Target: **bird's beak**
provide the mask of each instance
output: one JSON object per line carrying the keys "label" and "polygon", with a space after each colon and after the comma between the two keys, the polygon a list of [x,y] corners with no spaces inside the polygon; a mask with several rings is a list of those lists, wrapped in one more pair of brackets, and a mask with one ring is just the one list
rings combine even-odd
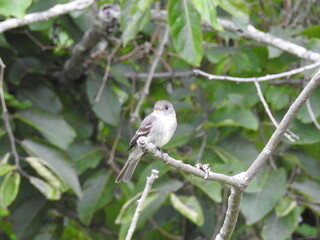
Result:
{"label": "bird's beak", "polygon": [[155,108],[152,110],[157,111],[161,111],[163,110],[159,108]]}

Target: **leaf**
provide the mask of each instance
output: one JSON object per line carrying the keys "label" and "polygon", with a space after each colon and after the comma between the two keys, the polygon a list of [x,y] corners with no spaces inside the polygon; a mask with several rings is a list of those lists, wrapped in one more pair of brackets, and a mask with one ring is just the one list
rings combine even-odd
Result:
{"label": "leaf", "polygon": [[[290,130],[296,134],[299,138],[300,139],[296,140],[295,144],[312,144],[316,143],[320,141],[320,136],[319,131],[312,122],[312,124],[303,124],[299,121],[294,119],[290,126]],[[287,138],[283,138],[283,141],[288,143],[290,142]]]}
{"label": "leaf", "polygon": [[247,5],[244,0],[217,0],[218,5],[227,12],[234,16],[248,16],[249,12],[249,9]]}
{"label": "leaf", "polygon": [[3,182],[2,183],[0,191],[0,204],[2,208],[7,208],[16,198],[18,194],[19,190],[21,176],[20,175],[18,172],[14,172],[6,175]]}
{"label": "leaf", "polygon": [[221,194],[222,188],[220,183],[213,181],[208,181],[203,179],[197,178],[192,178],[188,176],[187,178],[189,181],[191,183],[197,187],[206,194],[209,198],[215,202],[220,203],[222,200],[222,196]]}
{"label": "leaf", "polygon": [[138,32],[140,30],[148,23],[150,16],[150,9],[153,2],[152,0],[123,0],[121,6],[121,22],[122,38],[124,46],[131,40],[133,39]]}
{"label": "leaf", "polygon": [[79,182],[78,177],[74,168],[73,167],[69,158],[65,153],[49,145],[42,142],[37,142],[33,140],[23,140],[22,143],[23,148],[31,155],[42,159],[50,165],[50,169],[54,171],[76,194],[80,199],[82,194]]}
{"label": "leaf", "polygon": [[75,131],[62,117],[56,116],[46,112],[34,109],[27,110],[21,111],[18,114],[19,119],[20,119],[31,126],[35,128],[49,141],[55,145],[63,149],[66,149],[76,136]]}
{"label": "leaf", "polygon": [[0,164],[0,176],[2,176],[6,174],[15,170],[16,168],[16,166],[5,163],[1,163],[3,164]]}
{"label": "leaf", "polygon": [[192,125],[188,124],[180,123],[182,124],[178,124],[177,128],[172,138],[169,142],[169,143],[164,146],[164,149],[168,149],[184,145],[188,141],[194,130],[194,128]]}
{"label": "leaf", "polygon": [[83,142],[77,141],[75,142],[69,146],[68,151],[69,154],[73,160],[76,169],[78,173],[79,174],[83,173],[86,170],[90,168],[92,169],[96,167],[98,165],[102,158],[102,153],[101,149],[98,148],[93,145],[92,142]]}
{"label": "leaf", "polygon": [[260,191],[256,193],[244,193],[243,199],[240,206],[242,212],[245,217],[247,225],[253,224],[258,221],[262,218],[274,208],[278,201],[282,198],[285,193],[286,187],[286,177],[284,169],[278,169],[273,171],[267,171]]}
{"label": "leaf", "polygon": [[306,198],[316,202],[320,203],[320,184],[318,181],[314,181],[309,179],[307,179],[301,182],[294,182],[290,187],[296,190],[306,197]]}
{"label": "leaf", "polygon": [[0,0],[0,14],[6,16],[12,16],[20,18],[24,18],[23,17],[26,13],[27,8],[31,5],[32,1],[33,0],[9,0],[11,1],[4,0]]}
{"label": "leaf", "polygon": [[290,214],[284,217],[278,217],[274,212],[269,215],[266,219],[265,224],[262,230],[262,233],[263,239],[268,240],[281,240],[286,239],[291,236],[291,235],[295,230],[299,222],[300,214],[301,212],[299,208],[295,208]]}
{"label": "leaf", "polygon": [[[26,160],[36,172],[48,182],[51,186],[57,190],[63,190],[62,185],[62,184],[58,178],[49,170],[51,170],[50,168],[51,166],[46,162],[39,158],[31,157],[27,157]],[[36,179],[35,182],[37,181]]]}
{"label": "leaf", "polygon": [[97,116],[105,122],[111,125],[116,126],[120,123],[119,122],[121,107],[120,103],[116,95],[112,89],[111,84],[106,84],[106,85],[99,101],[100,102],[96,102],[95,99],[99,89],[102,77],[91,72],[91,73],[86,83],[86,89],[87,93],[92,109]]}
{"label": "leaf", "polygon": [[296,208],[297,204],[297,202],[290,197],[289,197],[286,196],[281,199],[280,200],[277,205],[275,209],[276,214],[278,217],[282,217],[287,216],[290,212]]}
{"label": "leaf", "polygon": [[[317,119],[320,115],[320,109],[318,106],[318,105],[320,101],[320,88],[316,88],[313,93],[309,99],[311,107],[316,118],[317,116]],[[297,119],[298,119],[303,123],[312,123],[312,120],[306,106],[306,104],[304,104],[299,111],[297,115]]]}
{"label": "leaf", "polygon": [[61,196],[61,192],[57,189],[54,188],[47,183],[42,180],[39,178],[34,177],[30,177],[29,182],[38,189],[47,199],[52,200],[60,200]]}
{"label": "leaf", "polygon": [[266,97],[269,102],[271,102],[271,105],[272,109],[277,110],[283,109],[284,108],[288,106],[289,100],[289,94],[293,91],[287,86],[270,86],[266,94]]}
{"label": "leaf", "polygon": [[211,26],[217,30],[222,31],[223,29],[219,22],[218,23],[216,8],[217,6],[217,2],[212,0],[204,0],[200,1],[196,0],[192,0],[192,2],[199,13],[203,19],[207,21]]}
{"label": "leaf", "polygon": [[320,170],[320,162],[319,160],[308,155],[302,152],[294,152],[294,154],[297,158],[301,164],[304,171],[309,175],[316,179],[320,180],[320,174],[319,176]]}
{"label": "leaf", "polygon": [[202,42],[201,21],[200,16],[189,0],[170,0],[168,10],[168,21],[172,38],[176,50],[183,60],[195,66],[199,66],[203,55],[202,50]]}
{"label": "leaf", "polygon": [[[270,34],[277,37],[282,38],[282,39],[290,41],[291,37],[289,31],[278,26],[273,26],[272,28],[271,26]],[[268,50],[269,56],[270,59],[279,57],[282,53],[283,51],[277,48],[270,46],[268,46]]]}
{"label": "leaf", "polygon": [[220,127],[225,126],[243,127],[250,130],[257,130],[258,128],[258,122],[256,118],[252,112],[248,109],[241,107],[231,106],[227,106],[229,107],[223,107],[218,109],[210,115],[210,120],[215,123],[215,125]]}
{"label": "leaf", "polygon": [[23,100],[27,100],[31,101],[34,107],[39,108],[45,111],[49,112],[53,114],[58,114],[62,109],[62,104],[59,97],[56,94],[53,90],[46,86],[37,84],[38,85],[34,85],[31,87],[25,87],[19,90],[18,95],[19,99]]}
{"label": "leaf", "polygon": [[[90,177],[84,184],[83,189],[83,195],[82,199],[78,199],[77,205],[77,209],[78,215],[80,219],[85,225],[89,225],[93,217],[93,215],[98,209],[98,205],[99,201],[103,195],[104,189],[108,188],[107,184],[110,177],[110,173],[109,175],[106,171],[99,171],[99,172]],[[112,198],[112,195],[108,196],[107,195],[109,202]]]}
{"label": "leaf", "polygon": [[200,226],[204,223],[204,219],[202,210],[201,206],[196,198],[197,197],[191,196],[192,197],[186,196],[178,196],[173,193],[170,194],[170,199],[171,203],[176,210],[184,216],[190,220],[198,226]]}

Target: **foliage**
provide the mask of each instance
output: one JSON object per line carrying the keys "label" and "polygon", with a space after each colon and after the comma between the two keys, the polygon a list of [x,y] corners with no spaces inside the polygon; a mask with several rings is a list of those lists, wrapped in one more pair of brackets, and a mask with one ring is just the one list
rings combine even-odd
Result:
{"label": "foliage", "polygon": [[[87,71],[81,78],[63,84],[59,79],[64,63],[72,56],[71,45],[80,41],[92,18],[89,10],[72,13],[56,18],[8,31],[0,35],[0,56],[6,65],[4,80],[4,95],[10,114],[10,120],[18,149],[22,169],[32,177],[21,176],[14,162],[7,131],[2,120],[0,128],[0,239],[124,239],[138,199],[151,169],[156,168],[160,173],[149,194],[138,223],[134,239],[166,239],[173,235],[189,239],[200,237],[208,239],[221,227],[221,215],[225,214],[224,205],[229,189],[218,182],[210,182],[187,175],[147,156],[139,164],[130,183],[114,184],[117,171],[124,163],[127,157],[126,148],[140,121],[130,122],[130,117],[141,94],[145,79],[136,77],[136,73],[148,72],[164,29],[162,24],[151,18],[151,9],[155,9],[155,2],[148,0],[130,0],[114,1],[100,0],[98,5],[115,1],[121,5],[121,35],[117,32],[112,33],[114,38],[122,37],[123,43],[113,58],[109,77],[99,102],[95,100],[107,63],[105,56],[109,56],[118,43],[107,38],[108,46],[98,52],[94,51],[86,60]],[[156,72],[188,72],[196,66],[212,74],[242,77],[262,76],[285,71],[307,62],[275,48],[260,44],[223,30],[217,17],[229,18],[242,29],[250,22],[259,29],[317,51],[320,47],[318,18],[319,4],[307,1],[313,7],[289,8],[281,1],[231,0],[169,0],[159,2],[159,7],[168,11],[167,19],[170,29],[170,37]],[[155,101],[161,99],[171,100],[178,114],[178,128],[173,138],[163,149],[173,157],[193,165],[198,161],[210,164],[212,171],[232,175],[245,171],[261,150],[275,129],[258,98],[254,84],[211,80],[191,75],[186,77],[153,78],[148,95],[143,102],[140,114],[141,119],[150,112]],[[301,138],[294,143],[283,138],[269,162],[258,174],[244,194],[240,214],[233,239],[253,239],[256,233],[265,239],[280,239],[316,236],[319,227],[320,203],[320,134],[314,125],[306,107],[302,107],[290,129]],[[302,89],[304,79],[310,79],[312,70],[283,81],[278,80],[261,83],[262,92],[278,122]],[[66,1],[58,0],[10,1],[0,0],[1,21],[11,16],[21,18],[26,14],[44,10]],[[309,100],[315,115],[320,120],[320,89],[318,88]],[[214,30],[202,29],[201,21],[207,21]],[[144,48],[146,42],[151,42],[152,48]]]}

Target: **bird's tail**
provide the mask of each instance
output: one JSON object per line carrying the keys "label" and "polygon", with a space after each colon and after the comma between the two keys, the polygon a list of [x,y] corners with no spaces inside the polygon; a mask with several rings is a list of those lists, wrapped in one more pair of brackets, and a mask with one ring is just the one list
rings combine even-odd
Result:
{"label": "bird's tail", "polygon": [[139,148],[135,148],[129,155],[128,159],[121,171],[117,177],[115,181],[117,183],[121,181],[126,182],[130,181],[130,180],[137,165],[139,161],[142,157],[144,154],[144,152]]}

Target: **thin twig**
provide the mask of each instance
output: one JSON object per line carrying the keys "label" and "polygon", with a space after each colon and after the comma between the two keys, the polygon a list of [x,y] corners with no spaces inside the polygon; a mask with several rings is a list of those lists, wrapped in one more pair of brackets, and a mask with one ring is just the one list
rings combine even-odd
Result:
{"label": "thin twig", "polygon": [[143,205],[145,201],[153,183],[158,177],[158,175],[159,171],[154,169],[151,172],[151,176],[147,178],[146,184],[140,199],[138,200],[138,204],[131,222],[127,235],[125,239],[127,240],[131,240],[132,237],[138,221],[140,214],[142,211]]}
{"label": "thin twig", "polygon": [[[254,81],[255,86],[257,90],[258,95],[265,109],[265,110],[269,117],[272,122],[277,129],[279,125],[278,123],[273,116],[269,107],[262,93],[259,83],[256,81]],[[288,132],[289,133],[284,133],[284,136],[288,138],[291,142],[295,142],[295,139],[293,138],[299,139],[299,137],[297,135],[293,134],[287,130]]]}
{"label": "thin twig", "polygon": [[[170,78],[179,77],[177,78],[184,77],[189,77],[194,75],[194,72],[192,71],[181,71],[177,72],[171,71],[173,72],[162,72],[154,73],[153,78]],[[125,77],[130,78],[134,77],[137,78],[147,78],[149,74],[150,73],[146,73],[128,72],[130,73],[125,73]]]}
{"label": "thin twig", "polygon": [[110,71],[112,60],[114,57],[116,53],[119,49],[120,45],[121,47],[121,42],[119,41],[108,57],[107,60],[107,64],[102,81],[95,99],[96,102],[99,102],[100,99],[104,89],[107,82],[107,81]]}
{"label": "thin twig", "polygon": [[5,123],[6,130],[8,134],[10,142],[11,148],[11,152],[14,158],[15,162],[15,164],[20,174],[28,178],[29,178],[29,175],[23,171],[20,165],[20,159],[17,150],[16,146],[15,139],[10,123],[9,117],[9,113],[7,109],[4,96],[3,85],[4,70],[6,66],[0,57],[0,97],[2,109],[3,110],[2,117]]}
{"label": "thin twig", "polygon": [[133,122],[137,117],[143,101],[145,97],[149,92],[149,90],[153,77],[155,70],[158,64],[162,54],[164,50],[164,48],[168,40],[169,30],[169,26],[167,25],[164,32],[163,37],[161,41],[156,55],[154,60],[152,64],[149,72],[148,77],[145,84],[139,100],[135,109],[131,117],[131,122]]}
{"label": "thin twig", "polygon": [[318,122],[314,112],[311,105],[310,99],[309,98],[306,102],[306,106],[311,119],[312,119],[312,120],[314,124],[317,128],[318,129],[320,130],[320,126],[319,122]]}
{"label": "thin twig", "polygon": [[241,82],[252,82],[256,81],[258,82],[263,81],[267,81],[281,78],[285,78],[306,71],[317,67],[320,66],[320,61],[318,61],[318,62],[295,69],[289,71],[276,74],[273,74],[260,77],[252,77],[248,78],[234,77],[229,76],[213,75],[200,70],[195,68],[194,73],[200,75],[201,75],[209,79],[210,80],[223,80]]}

